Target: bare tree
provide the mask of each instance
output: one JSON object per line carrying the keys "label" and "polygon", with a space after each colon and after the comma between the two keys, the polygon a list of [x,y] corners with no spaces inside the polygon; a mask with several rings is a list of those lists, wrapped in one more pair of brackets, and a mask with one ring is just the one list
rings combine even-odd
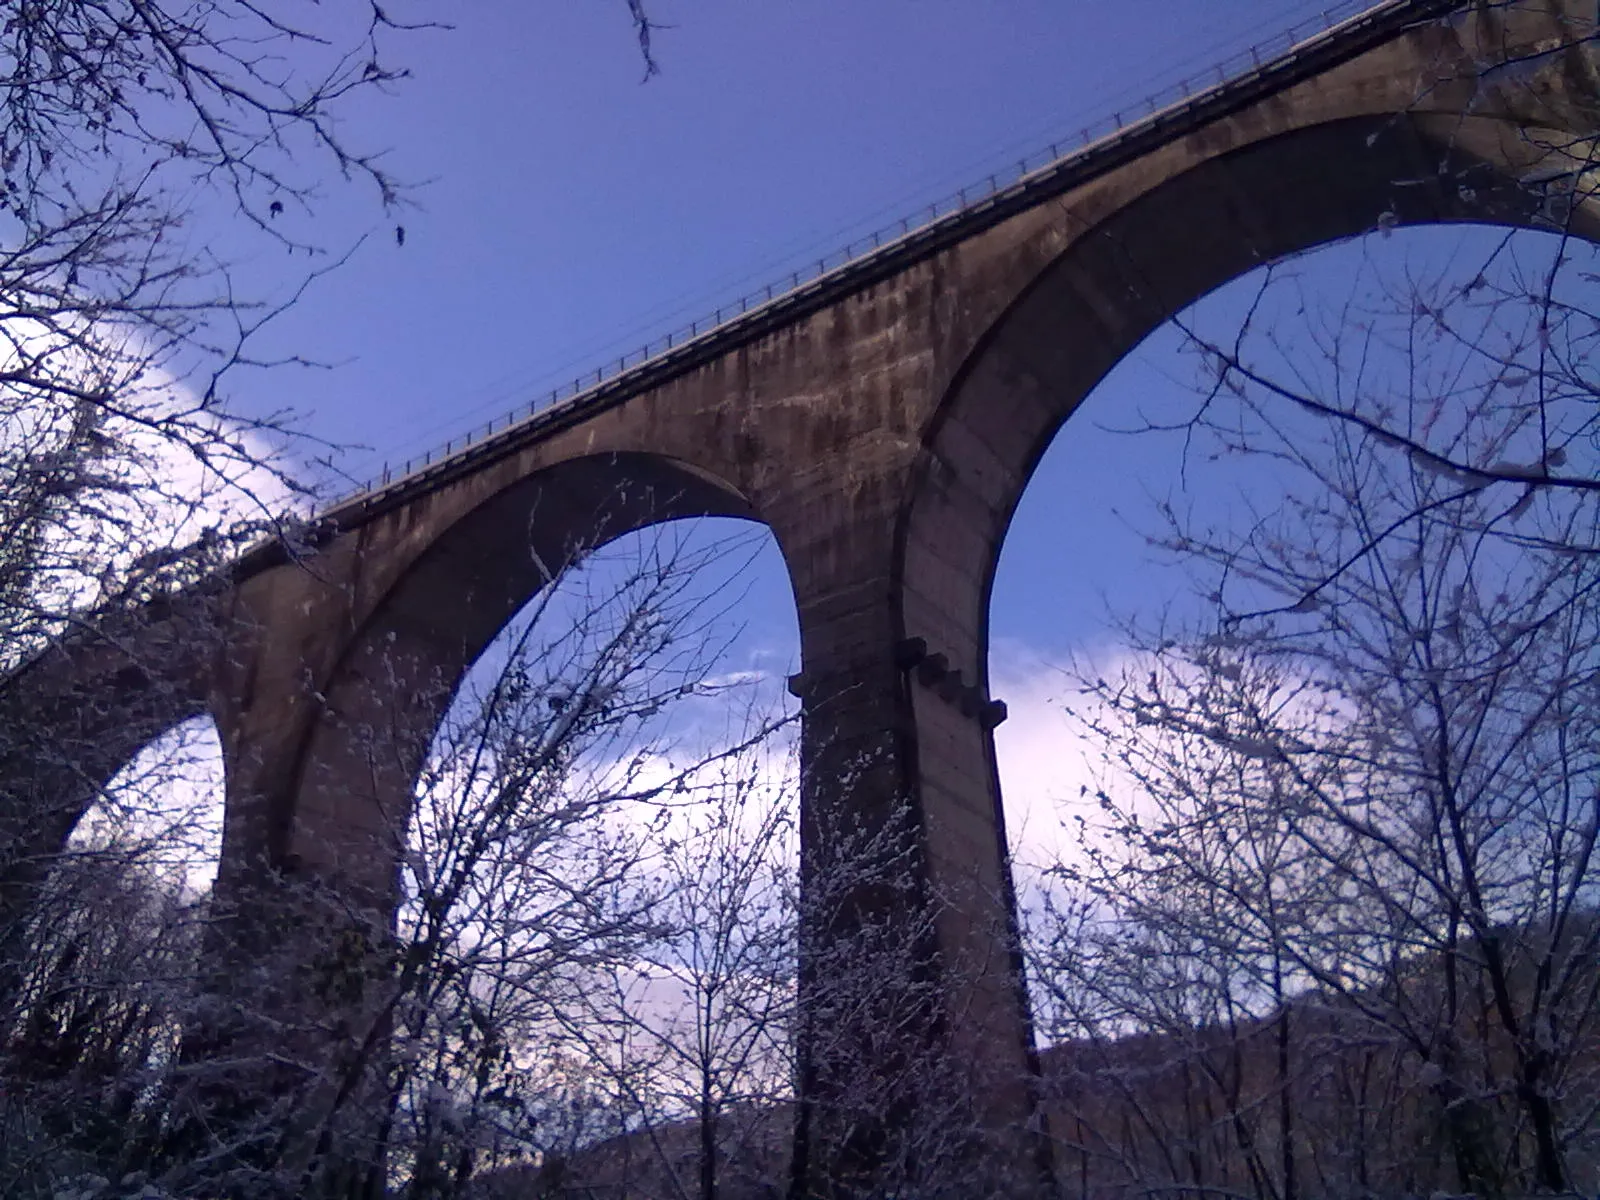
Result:
{"label": "bare tree", "polygon": [[604,1073],[619,1122],[612,1138],[573,1160],[572,1186],[625,1186],[631,1195],[711,1199],[772,1193],[786,1173],[793,1105],[798,900],[795,775],[784,746],[768,735],[784,723],[764,716],[746,723],[733,740],[742,752],[700,766],[674,786],[674,805],[647,868],[661,899],[653,910],[657,931],[629,957],[575,971],[573,993],[579,1002],[560,1015],[564,1038]]}
{"label": "bare tree", "polygon": [[[680,802],[690,774],[730,752],[722,744],[702,744],[680,763],[662,718],[673,705],[702,705],[719,646],[708,616],[720,602],[697,575],[713,559],[740,553],[734,543],[689,552],[669,537],[647,543],[613,584],[591,566],[577,619],[551,620],[561,589],[553,590],[522,620],[502,668],[462,722],[453,724],[429,772],[407,862],[401,940],[413,947],[395,985],[399,1023],[390,1095],[405,1120],[422,1180],[412,1180],[418,1195],[456,1195],[471,1176],[474,1160],[484,1166],[561,1153],[573,1133],[517,1124],[550,1107],[537,1093],[538,1059],[547,1055],[578,1061],[558,1032],[584,1003],[585,978],[637,957],[663,937],[673,884],[655,869],[669,805]],[[442,1104],[457,1126],[447,1188],[436,1157]],[[590,1065],[578,1084],[588,1088],[600,1072]],[[759,743],[769,731],[753,730],[743,743]]]}
{"label": "bare tree", "polygon": [[[1310,1187],[1333,1195],[1455,1187],[1487,1194],[1588,1185],[1593,1176],[1595,939],[1593,724],[1584,716],[1595,651],[1594,287],[1594,147],[1551,123],[1524,122],[1529,173],[1496,210],[1545,231],[1401,234],[1392,210],[1335,265],[1290,259],[1173,320],[1174,341],[1193,357],[1199,403],[1143,425],[1183,434],[1186,503],[1163,503],[1153,542],[1189,571],[1199,603],[1122,622],[1129,658],[1115,670],[1077,669],[1085,699],[1079,725],[1106,749],[1078,855],[1056,867],[1053,895],[1036,911],[1033,979],[1050,1012],[1058,1119],[1083,1189],[1159,1185],[1286,1196]],[[1543,104],[1539,81],[1594,31],[1517,50],[1508,39],[1519,6],[1486,3],[1470,17],[1479,106],[1526,112]],[[1245,479],[1223,502],[1194,485],[1217,460]],[[1483,180],[1440,169],[1468,204]]]}
{"label": "bare tree", "polygon": [[[271,1021],[270,1039],[234,1040],[231,1061],[178,1056],[178,1041],[198,1003],[196,956],[206,905],[125,842],[85,846],[51,872],[27,942],[28,990],[7,1028],[5,1166],[46,1194],[76,1173],[146,1178],[172,1195],[371,1195],[398,1184],[411,1197],[457,1197],[516,1166],[560,1160],[626,1126],[608,1071],[576,1053],[565,1030],[586,1001],[582,989],[611,969],[666,955],[684,932],[679,886],[716,879],[733,861],[690,863],[690,844],[669,834],[673,818],[726,762],[751,760],[771,730],[752,726],[730,750],[704,733],[675,742],[667,719],[674,707],[721,705],[713,669],[723,594],[705,584],[702,568],[738,557],[737,543],[686,548],[670,537],[640,540],[627,557],[588,555],[542,595],[482,665],[439,736],[405,829],[398,917],[393,927],[364,925],[308,883],[284,913],[296,930],[287,965],[260,964],[261,978],[302,1003],[262,994],[263,1011],[236,1019]],[[224,1111],[230,1079],[284,1082],[267,1108]],[[146,846],[170,851],[171,839],[146,829]],[[762,873],[759,856],[737,865]],[[339,1047],[331,1061],[315,1047]]]}
{"label": "bare tree", "polygon": [[[1168,506],[1159,542],[1189,568],[1208,616],[1125,622],[1130,662],[1117,672],[1081,671],[1084,728],[1106,747],[1105,776],[1080,857],[1059,871],[1078,899],[1057,904],[1036,969],[1059,1001],[1058,1037],[1098,1039],[1104,1070],[1130,1086],[1118,1117],[1167,1128],[1180,1117],[1138,1074],[1141,1053],[1169,1053],[1164,1078],[1206,1074],[1203,1119],[1190,1129],[1233,1127],[1235,1150],[1156,1165],[1144,1148],[1127,1168],[1187,1185],[1227,1186],[1285,1198],[1309,1183],[1328,1192],[1442,1186],[1493,1194],[1590,1185],[1596,1134],[1586,1083],[1595,1061],[1597,745],[1590,695],[1600,649],[1593,489],[1547,484],[1553,455],[1578,479],[1594,473],[1587,431],[1595,395],[1584,379],[1581,252],[1565,239],[1495,236],[1486,256],[1387,263],[1382,234],[1366,242],[1365,283],[1334,305],[1316,269],[1274,268],[1252,292],[1225,362],[1198,329],[1205,311],[1182,322],[1217,375],[1190,430],[1193,473],[1207,454],[1253,470],[1228,513]],[[1241,373],[1242,346],[1272,366]],[[1100,1150],[1132,1143],[1100,1129]]]}
{"label": "bare tree", "polygon": [[222,227],[241,255],[256,241],[328,257],[309,233],[329,179],[365,180],[382,212],[399,202],[399,187],[375,154],[350,148],[337,131],[338,112],[360,91],[385,88],[405,74],[385,64],[387,36],[402,26],[375,4],[356,22],[352,12],[303,15],[315,24],[292,24],[251,4],[73,3],[19,6],[0,30],[0,83],[6,95],[0,137],[4,222],[0,248],[0,544],[0,669],[13,668],[74,613],[145,596],[151,579],[185,580],[183,547],[244,520],[253,530],[295,492],[290,477],[274,465],[285,428],[282,413],[246,417],[229,406],[225,380],[241,365],[265,365],[249,350],[256,332],[298,294],[309,276],[286,254],[287,278],[246,283],[223,256],[193,249],[198,226]]}
{"label": "bare tree", "polygon": [[[380,213],[397,203],[398,188],[375,157],[345,145],[335,121],[351,97],[401,78],[384,62],[388,35],[400,27],[376,5],[364,17],[305,14],[312,24],[292,25],[252,4],[83,3],[13,5],[0,36],[0,482],[0,838],[0,1010],[11,1005],[16,946],[37,887],[72,826],[97,794],[104,814],[136,793],[104,786],[113,768],[100,730],[112,724],[156,738],[165,728],[156,685],[39,701],[30,664],[97,652],[134,654],[129,633],[214,577],[247,540],[286,529],[281,520],[308,494],[291,476],[285,415],[240,412],[230,403],[230,382],[240,368],[268,365],[251,350],[260,329],[348,247],[316,246],[305,234],[329,181],[365,179]],[[238,258],[270,246],[283,252],[280,277],[245,278],[221,252],[197,247],[229,246]],[[162,666],[133,656],[130,678],[160,678]],[[293,254],[322,256],[307,269]]]}

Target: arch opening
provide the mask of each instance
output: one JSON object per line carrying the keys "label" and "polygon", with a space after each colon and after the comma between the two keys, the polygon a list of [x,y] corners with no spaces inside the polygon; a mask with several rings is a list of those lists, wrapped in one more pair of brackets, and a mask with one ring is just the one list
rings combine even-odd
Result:
{"label": "arch opening", "polygon": [[219,860],[224,787],[223,757],[216,723],[197,704],[156,689],[140,687],[121,725],[101,731],[102,712],[85,704],[72,681],[79,706],[90,709],[89,730],[49,729],[47,720],[19,742],[26,750],[7,763],[6,809],[23,814],[17,824],[6,829],[7,860],[0,872],[0,943],[9,945],[49,918],[34,911],[41,895],[61,891],[53,877],[93,869],[81,864],[102,860],[143,881],[139,886],[191,901],[209,889]]}
{"label": "arch opening", "polygon": [[[1600,213],[1581,173],[1552,182],[1529,174],[1530,140],[1487,117],[1389,115],[1340,119],[1268,135],[1192,164],[1108,202],[1080,201],[1094,223],[1070,214],[1040,234],[1042,263],[962,366],[934,417],[920,470],[901,518],[897,569],[904,632],[942,650],[953,666],[990,692],[990,599],[1001,548],[1024,489],[1065,422],[1139,344],[1214,292],[1262,267],[1377,232],[1379,239],[1417,227],[1486,225],[1499,231],[1554,229],[1562,245],[1591,242],[1600,232]],[[1112,471],[1101,476],[1113,487],[1124,477]]]}
{"label": "arch opening", "polygon": [[213,916],[209,896],[221,850],[224,766],[217,726],[208,715],[183,721],[146,745],[105,783],[56,849],[39,860],[21,918],[7,931],[1,975],[6,986],[0,1036],[8,1093],[25,1099],[31,1116],[46,1130],[71,1128],[89,1144],[118,1145],[137,1121],[160,1118],[160,1083],[176,1065],[180,1043],[201,991],[201,945]]}
{"label": "arch opening", "polygon": [[[414,1171],[436,1139],[494,1134],[498,1161],[569,1155],[574,1173],[596,1184],[618,1166],[601,1146],[618,1138],[631,1146],[630,1178],[667,1178],[673,1164],[656,1156],[654,1136],[681,1136],[696,1119],[713,1123],[718,1175],[782,1168],[776,1150],[758,1164],[749,1150],[782,1129],[794,1071],[785,1013],[795,988],[798,851],[792,700],[784,686],[798,656],[798,626],[784,562],[769,531],[741,519],[705,517],[666,522],[621,535],[563,570],[507,623],[469,669],[433,739],[419,780],[401,873],[397,936],[405,945],[430,947],[429,969],[448,974],[423,1003],[408,1008],[399,1037],[423,1049],[406,1070],[395,1145]],[[483,1065],[459,1049],[485,1044],[479,1026],[515,1051],[506,1059]],[[502,1109],[507,1091],[530,1102],[513,1116]],[[447,1096],[455,1129],[445,1134],[437,1109]]]}
{"label": "arch opening", "polygon": [[[1340,423],[1295,401],[1392,396],[1389,420],[1402,416],[1409,392],[1434,398],[1423,417],[1436,437],[1464,438],[1468,431],[1448,426],[1451,406],[1480,408],[1538,378],[1543,335],[1529,308],[1547,303],[1565,329],[1565,365],[1544,373],[1567,419],[1558,460],[1577,462],[1573,439],[1588,436],[1582,394],[1590,385],[1582,364],[1594,248],[1558,233],[1469,224],[1413,226],[1322,246],[1254,270],[1220,287],[1150,333],[1102,379],[1048,441],[1007,530],[990,599],[990,672],[998,694],[1032,697],[1010,707],[1020,716],[1052,693],[1065,702],[1054,667],[1117,646],[1125,623],[1159,616],[1181,626],[1215,611],[1215,598],[1182,570],[1187,544],[1177,528],[1210,530],[1219,539],[1260,523],[1285,501],[1325,429]],[[1261,419],[1222,430],[1207,409],[1227,403],[1237,419],[1241,385],[1279,406],[1270,429]],[[1256,580],[1228,580],[1230,611],[1272,608],[1274,592]],[[1512,441],[1494,452],[1478,446],[1479,465],[1535,464],[1544,456],[1535,443]],[[1262,462],[1251,452],[1262,435],[1307,448],[1307,461]],[[1033,739],[1043,759],[1044,731],[1024,734],[1013,721],[996,734],[1003,750],[1008,737]],[[1371,431],[1370,453],[1421,454]],[[1249,369],[1219,381],[1218,349]],[[1449,478],[1449,463],[1422,463],[1422,470]],[[1537,421],[1518,419],[1518,436],[1529,438]],[[1084,512],[1080,521],[1061,522],[1067,508]],[[1381,411],[1349,410],[1378,422]],[[1513,479],[1507,509],[1519,498]]]}
{"label": "arch opening", "polygon": [[100,794],[76,824],[66,842],[65,853],[71,857],[114,858],[138,862],[153,875],[169,882],[178,894],[198,898],[210,888],[221,851],[225,767],[218,727],[208,714],[187,719],[144,747],[109,780]]}
{"label": "arch opening", "polygon": [[[1053,1118],[1075,1142],[1074,1168],[1101,1180],[1120,1170],[1155,1171],[1154,1144],[1117,1143],[1123,1167],[1083,1151],[1121,1110],[1102,1086],[1140,1054],[1215,1059],[1273,1043],[1239,1109],[1272,1095],[1273,1127],[1258,1126],[1269,1176],[1320,1170],[1330,1190],[1354,1177],[1355,1160],[1318,1163],[1276,1132],[1282,1123],[1390,1163],[1423,1161],[1419,1146],[1438,1135],[1446,1148],[1427,1187],[1482,1187],[1487,1168],[1411,1072],[1452,1072],[1400,1032],[1455,1021],[1433,1009],[1455,948],[1467,944],[1460,977],[1491,991],[1500,968],[1480,951],[1492,939],[1529,970],[1582,972],[1600,880],[1570,834],[1594,813],[1561,808],[1539,793],[1582,790],[1597,767],[1585,682],[1596,665],[1595,474],[1597,249],[1572,232],[1438,225],[1388,229],[1259,268],[1185,308],[1108,374],[1042,455],[1011,525],[990,606],[989,675],[1014,715],[995,737],[1034,951],[1031,981],[1047,1071],[1078,1073]],[[1555,1179],[1585,1187],[1593,1169],[1583,1131],[1560,1105],[1520,1113],[1511,1067],[1503,1090],[1474,1101],[1473,1120],[1525,1122],[1495,1144],[1520,1164],[1517,1187]],[[1536,993],[1508,981],[1459,1050],[1476,1063],[1514,1050],[1504,1022],[1540,1018],[1564,1055],[1588,1053],[1583,1033]],[[1301,1084],[1312,1075],[1348,1085],[1362,1068],[1328,1041],[1354,1035],[1356,1022],[1380,1049],[1367,1067],[1416,1117],[1360,1129],[1345,1100]],[[1155,1106],[1161,1138],[1193,1150],[1177,1181],[1245,1179],[1249,1157],[1196,1137],[1178,1109]],[[1149,1077],[1188,1105],[1235,1113],[1227,1096],[1157,1070]],[[1046,892],[1029,863],[1064,863],[1085,885]],[[1463,878],[1478,888],[1476,917],[1464,918]]]}

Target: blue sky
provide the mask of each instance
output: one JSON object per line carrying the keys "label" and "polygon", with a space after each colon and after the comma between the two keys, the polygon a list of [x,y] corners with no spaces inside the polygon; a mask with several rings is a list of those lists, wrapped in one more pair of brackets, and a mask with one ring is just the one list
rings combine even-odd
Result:
{"label": "blue sky", "polygon": [[[293,407],[307,433],[350,448],[339,461],[355,479],[434,446],[829,250],[1079,129],[1261,42],[1322,11],[1322,0],[651,0],[661,74],[645,83],[624,0],[482,0],[455,8],[454,28],[398,38],[392,55],[414,73],[392,96],[365,98],[348,116],[344,135],[360,147],[389,147],[388,169],[415,184],[405,208],[384,219],[335,188],[312,233],[335,247],[371,231],[350,262],[321,281],[272,330],[270,348],[331,363],[330,370],[275,372],[241,384],[245,408]],[[997,674],[1026,693],[1040,723],[1051,687],[1042,662],[1103,638],[1104,610],[1163,593],[1137,530],[1144,497],[1167,490],[1176,464],[1172,439],[1131,439],[1099,430],[1136,406],[1154,411],[1180,397],[1171,351],[1152,347],[1124,363],[1057,440],[1026,495],[1004,553],[992,617]],[[781,565],[771,552],[757,564],[741,653],[770,666],[794,654],[793,618]],[[269,254],[248,269],[277,270]]]}

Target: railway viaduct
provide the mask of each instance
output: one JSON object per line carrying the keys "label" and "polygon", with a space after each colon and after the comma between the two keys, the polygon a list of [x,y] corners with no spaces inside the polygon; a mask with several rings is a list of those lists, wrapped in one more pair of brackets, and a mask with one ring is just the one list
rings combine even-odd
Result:
{"label": "railway viaduct", "polygon": [[[1389,224],[1472,220],[1600,232],[1600,212],[1585,195],[1600,113],[1593,0],[1389,1],[1238,76],[1196,93],[626,370],[321,514],[302,553],[259,546],[207,595],[173,598],[116,636],[74,638],[3,684],[0,703],[54,716],[48,746],[15,736],[0,751],[0,900],[22,904],[30,863],[59,846],[96,788],[160,731],[202,712],[215,717],[227,763],[226,822],[216,901],[243,929],[274,924],[272,879],[304,878],[386,923],[399,836],[427,742],[464,671],[570,551],[667,519],[714,513],[765,522],[783,551],[798,611],[802,650],[804,860],[811,871],[843,825],[908,818],[920,888],[936,901],[926,960],[941,998],[921,1031],[967,1065],[977,1152],[1006,1190],[1029,1191],[1044,1161],[1032,1148],[1031,1031],[1010,935],[1013,923],[992,730],[1004,712],[986,692],[986,610],[991,579],[1010,516],[1044,447],[1101,377],[1163,319],[1227,280],[1273,259]],[[822,1119],[807,1134],[817,1176],[868,1175],[887,1141]],[[808,1102],[839,1098],[889,1070],[858,1055],[816,1053],[801,1082]],[[902,1095],[897,1120],[915,1122],[916,1098]]]}

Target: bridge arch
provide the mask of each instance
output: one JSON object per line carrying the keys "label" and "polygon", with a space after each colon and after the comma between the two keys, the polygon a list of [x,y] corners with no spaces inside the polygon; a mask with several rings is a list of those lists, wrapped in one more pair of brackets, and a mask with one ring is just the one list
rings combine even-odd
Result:
{"label": "bridge arch", "polygon": [[510,620],[567,565],[618,538],[661,522],[698,517],[755,518],[751,504],[734,486],[702,469],[658,454],[619,452],[576,457],[533,471],[495,492],[436,533],[347,642],[320,700],[320,711],[307,731],[289,791],[269,837],[268,856],[297,871],[306,870],[383,910],[389,903],[413,788],[431,740],[467,672]]}
{"label": "bridge arch", "polygon": [[[1264,139],[1206,160],[1161,182],[1085,229],[1047,232],[1067,246],[1026,283],[962,364],[932,417],[898,530],[895,565],[905,633],[936,647],[970,680],[986,681],[989,599],[1006,529],[1033,471],[1062,426],[1105,376],[1155,328],[1208,293],[1258,266],[1382,227],[1465,222],[1550,228],[1546,197],[1523,181],[1530,172],[1514,151],[1526,145],[1520,133],[1490,118],[1424,118],[1386,115],[1331,120]],[[1590,200],[1565,216],[1569,233],[1600,242],[1600,214]]]}
{"label": "bridge arch", "polygon": [[0,703],[0,940],[19,931],[36,891],[82,819],[117,776],[149,749],[192,722],[214,720],[207,689],[210,660],[221,644],[204,596],[198,610],[184,603],[155,609],[76,641],[68,640],[6,679]]}

